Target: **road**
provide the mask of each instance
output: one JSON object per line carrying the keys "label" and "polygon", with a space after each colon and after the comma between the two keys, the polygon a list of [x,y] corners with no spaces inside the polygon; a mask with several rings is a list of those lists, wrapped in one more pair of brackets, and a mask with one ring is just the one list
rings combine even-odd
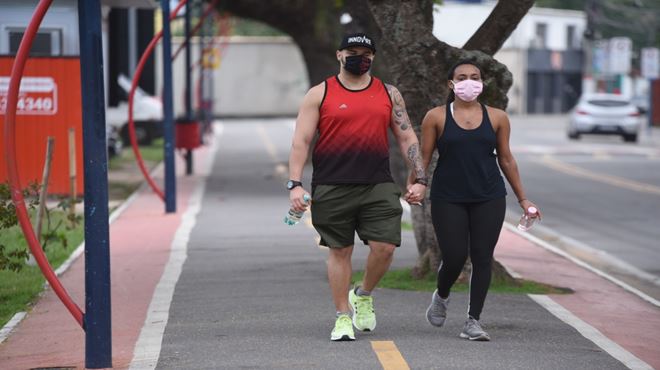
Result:
{"label": "road", "polygon": [[[533,230],[534,234],[555,244],[655,298],[660,299],[660,222],[657,213],[660,208],[660,129],[650,134],[645,130],[638,144],[624,143],[619,137],[587,136],[578,141],[568,140],[565,133],[566,116],[512,116],[511,147],[517,160],[528,197],[540,206],[544,216],[540,225]],[[514,223],[521,212],[514,196],[508,196],[509,211],[507,219]]]}
{"label": "road", "polygon": [[[328,289],[325,263],[326,251],[315,244],[316,235],[307,216],[301,224],[291,227],[284,225],[282,220],[289,204],[284,184],[287,175],[284,168],[292,134],[292,120],[244,120],[224,123],[214,166],[206,184],[195,226],[191,230],[185,260],[169,307],[154,307],[155,312],[168,312],[157,369],[460,369],[571,369],[578,368],[623,369],[625,365],[524,294],[489,294],[487,313],[481,318],[495,340],[489,343],[470,343],[459,338],[468,301],[467,293],[453,293],[448,323],[440,330],[427,324],[424,315],[430,293],[384,289],[377,289],[378,328],[372,333],[358,333],[356,342],[335,343],[328,338],[335,315]],[[395,268],[410,267],[417,258],[412,232],[406,231],[393,264]],[[353,255],[353,267],[357,270],[364,266],[368,249],[358,242]],[[305,172],[304,183],[309,184],[311,172],[309,167]]]}

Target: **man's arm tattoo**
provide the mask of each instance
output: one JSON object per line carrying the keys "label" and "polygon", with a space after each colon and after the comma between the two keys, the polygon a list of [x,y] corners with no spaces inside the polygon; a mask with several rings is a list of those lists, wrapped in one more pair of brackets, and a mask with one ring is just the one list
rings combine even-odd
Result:
{"label": "man's arm tattoo", "polygon": [[398,90],[394,86],[387,84],[386,86],[391,98],[393,107],[392,112],[393,120],[400,130],[404,131],[411,128],[410,120],[406,111],[405,104],[402,96]]}
{"label": "man's arm tattoo", "polygon": [[409,161],[412,164],[417,178],[422,178],[426,177],[425,175],[425,171],[422,164],[422,160],[420,156],[419,145],[418,143],[413,143],[415,144],[410,145],[407,152]]}

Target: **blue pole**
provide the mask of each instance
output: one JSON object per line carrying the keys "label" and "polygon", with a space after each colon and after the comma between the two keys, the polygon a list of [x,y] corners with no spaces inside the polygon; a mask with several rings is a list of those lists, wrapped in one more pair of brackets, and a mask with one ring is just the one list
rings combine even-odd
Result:
{"label": "blue pole", "polygon": [[191,51],[192,41],[190,31],[191,33],[191,11],[192,13],[191,1],[187,1],[185,8],[186,9],[185,18],[185,38],[187,41],[187,45],[185,49],[185,87],[186,91],[185,98],[185,109],[186,121],[192,121],[192,94],[191,71]]}
{"label": "blue pole", "polygon": [[[185,119],[187,124],[191,123],[192,119],[192,94],[191,71],[191,47],[192,43],[191,34],[191,14],[192,10],[191,1],[186,2],[185,25],[185,40],[187,41],[187,45],[185,49]],[[186,175],[191,175],[193,172],[193,151],[187,148],[185,156],[186,162],[186,167],[185,171]]]}
{"label": "blue pole", "polygon": [[85,250],[85,310],[84,323],[86,335],[86,342],[85,364],[86,368],[112,368],[110,269],[107,154],[104,97],[104,81],[102,52],[101,9],[100,0],[78,0],[78,7],[80,47],[80,58],[83,134],[84,186],[84,209],[85,223],[84,228]]}
{"label": "blue pole", "polygon": [[171,61],[172,57],[171,46],[171,38],[169,17],[170,11],[169,0],[161,0],[163,37],[162,41],[163,59],[163,83],[164,131],[164,151],[165,173],[165,207],[166,213],[172,213],[176,212],[176,179],[174,149],[174,132],[173,109],[172,86],[172,66]]}

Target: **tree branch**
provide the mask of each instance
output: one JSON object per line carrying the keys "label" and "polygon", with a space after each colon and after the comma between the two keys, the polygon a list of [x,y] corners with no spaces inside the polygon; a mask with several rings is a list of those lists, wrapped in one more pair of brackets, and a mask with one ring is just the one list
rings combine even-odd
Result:
{"label": "tree branch", "polygon": [[468,50],[478,50],[492,56],[499,50],[507,39],[515,29],[525,15],[533,5],[534,0],[500,0],[495,7],[489,16],[464,46],[463,49]]}

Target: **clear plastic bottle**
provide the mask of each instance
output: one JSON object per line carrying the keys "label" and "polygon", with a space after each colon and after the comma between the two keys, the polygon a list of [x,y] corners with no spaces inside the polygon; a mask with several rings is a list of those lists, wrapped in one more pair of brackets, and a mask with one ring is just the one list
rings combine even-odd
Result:
{"label": "clear plastic bottle", "polygon": [[[304,211],[300,212],[296,212],[295,210],[291,209],[290,208],[284,218],[284,223],[290,226],[292,226],[298,224],[303,217],[304,215]],[[303,199],[304,202],[307,203],[309,202],[310,198],[308,194],[304,194]]]}
{"label": "clear plastic bottle", "polygon": [[527,213],[523,214],[521,218],[517,227],[519,230],[524,231],[528,231],[533,225],[537,217],[538,210],[534,207],[530,207],[527,209]]}

